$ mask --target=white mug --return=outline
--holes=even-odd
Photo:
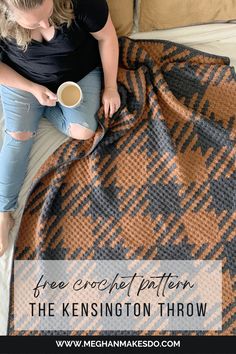
[[[83,97],[83,95],[82,91],[80,87],[77,83],[71,81],[67,81],[60,85],[57,91],[57,98],[59,103],[65,107],[70,108],[74,108],[80,105],[82,101]],[[79,92],[79,96],[77,101],[76,99],[77,94],[78,95]]]

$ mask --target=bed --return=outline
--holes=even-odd
[[[56,131],[46,119],[42,118],[32,151],[30,158],[30,162],[27,175],[19,197],[19,206],[14,215],[15,221],[15,225],[11,233],[10,240],[10,246],[7,252],[0,260],[0,335],[6,335],[7,330],[9,299],[9,288],[11,273],[14,248],[14,242],[17,237],[25,204],[28,197],[30,186],[33,178],[40,167],[52,153],[69,138]],[[137,39],[162,39],[180,43],[193,48],[210,53],[229,57],[232,66],[236,68],[236,24],[232,23],[220,23],[218,24],[209,24],[178,28],[176,29],[169,29],[147,32],[137,32],[130,35],[130,38]],[[0,122],[0,130],[3,131],[4,121],[1,107]],[[2,134],[1,136],[0,145],[2,144]]]

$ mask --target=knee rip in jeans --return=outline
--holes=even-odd
[[[9,135],[15,140],[22,141],[26,141],[32,139],[36,134],[36,132],[24,131],[20,132],[16,131],[18,132],[14,132],[7,130],[4,131]]]
[[[74,123],[70,123],[69,129],[69,133],[70,137],[75,138],[73,139],[84,140],[90,139],[93,135],[94,137],[95,132],[92,130],[83,126],[80,124]]]

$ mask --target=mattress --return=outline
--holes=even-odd
[[[69,138],[59,132],[44,118],[42,118],[38,129],[33,148],[31,152],[29,165],[26,178],[22,187],[19,198],[19,206],[13,215],[16,222],[10,236],[10,247],[3,257],[0,258],[0,335],[6,335],[7,331],[9,296],[9,289],[15,238],[16,240],[25,204],[27,200],[32,179],[39,168],[56,149]],[[230,57],[231,65],[236,67],[236,24],[211,24],[209,25],[193,26],[189,27],[167,30],[138,33],[133,33],[130,37],[134,39],[157,39],[168,40],[183,44],[205,52],[226,56]],[[4,123],[1,106],[0,107],[0,147],[2,143],[2,135]]]

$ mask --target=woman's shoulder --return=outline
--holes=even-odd
[[[1,51],[6,49],[7,41],[5,38],[0,37],[0,53]]]
[[[103,11],[107,9],[108,8],[107,1],[105,0],[72,0],[73,5],[74,9],[75,15],[80,16],[84,15],[82,14],[94,13],[97,11]]]
[[[90,32],[95,32],[101,29],[105,24],[107,20],[109,12],[109,9],[106,0],[72,0],[73,2],[75,19],[84,25],[85,29],[89,31]]]

